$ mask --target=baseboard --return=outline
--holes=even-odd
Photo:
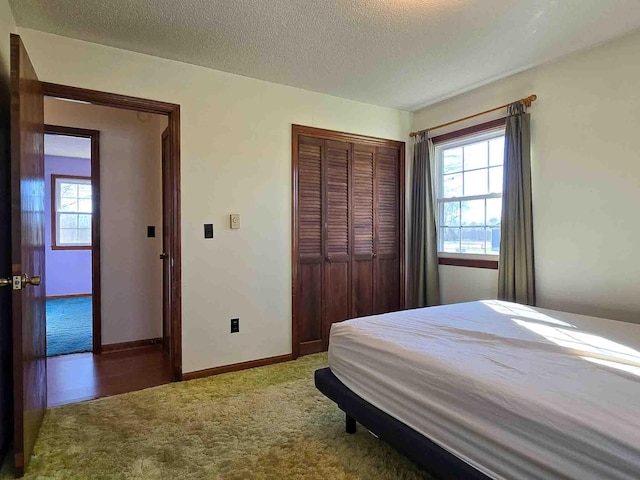
[[[82,294],[77,294],[57,295],[47,296],[46,299],[61,299],[70,298],[89,297],[93,295],[90,293],[80,293]]]
[[[181,376],[184,381],[207,377],[224,373],[234,372],[251,368],[275,364],[290,361],[293,359],[291,354],[271,357],[233,364],[217,367],[185,373]]]
[[[158,344],[162,344],[163,338],[153,338],[149,339],[139,340],[127,342],[108,344],[102,345],[102,353],[110,353],[139,348],[145,347]]]

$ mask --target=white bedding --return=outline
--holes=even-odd
[[[639,479],[640,473],[640,325],[529,307],[498,301],[484,301],[398,312],[350,320],[332,325],[329,346],[329,366],[338,379],[365,400],[416,430],[491,477],[498,479]]]

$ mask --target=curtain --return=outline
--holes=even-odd
[[[519,101],[509,106],[506,123],[502,214],[500,254],[499,261],[498,298],[523,304],[535,305],[534,251],[533,242],[530,140],[530,115],[526,113],[526,108]]]
[[[439,274],[438,265],[436,223],[436,215],[434,204],[433,164],[433,144],[428,138],[428,133],[421,133],[416,136],[413,155],[411,184],[410,213],[409,221],[410,231],[408,257],[408,306],[413,307],[437,306],[440,302]]]

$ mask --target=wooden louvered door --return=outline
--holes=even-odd
[[[294,125],[292,133],[293,179],[293,290],[292,354],[293,358],[327,349],[331,324],[347,319],[391,311],[404,308],[403,260],[404,256],[403,227],[404,203],[404,143]]]
[[[353,144],[352,205],[353,252],[352,257],[352,317],[359,317],[375,314],[374,295],[374,260],[375,256],[374,241],[374,219],[375,215],[374,202],[374,160],[375,146]]]
[[[350,302],[350,262],[351,258],[350,231],[350,202],[349,187],[351,147],[350,143],[325,140],[325,147],[323,169],[324,202],[325,264],[323,283],[324,291],[324,297],[323,340],[325,349],[328,344],[329,335],[331,324],[340,321],[350,318],[351,307]]]
[[[399,153],[398,149],[377,146],[375,158],[375,200],[374,204],[375,212],[374,222],[375,230],[375,251],[376,255],[374,269],[375,305],[374,309],[376,314],[399,310],[402,306],[401,295],[400,214]]]
[[[297,227],[297,266],[296,281],[293,286],[294,296],[294,304],[298,306],[294,314],[297,318],[297,332],[300,355],[319,352],[324,349],[323,334],[323,284],[324,266],[323,215],[322,158],[324,151],[324,140],[310,137],[300,136],[297,147],[297,177],[293,179],[297,184],[297,207],[295,213]]]

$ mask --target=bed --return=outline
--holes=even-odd
[[[518,305],[499,301],[484,301],[403,311],[345,321],[332,326],[329,345],[329,368],[315,372],[316,386],[346,412],[347,432],[354,433],[357,421],[420,465],[441,478],[516,479],[640,479],[640,325]]]

